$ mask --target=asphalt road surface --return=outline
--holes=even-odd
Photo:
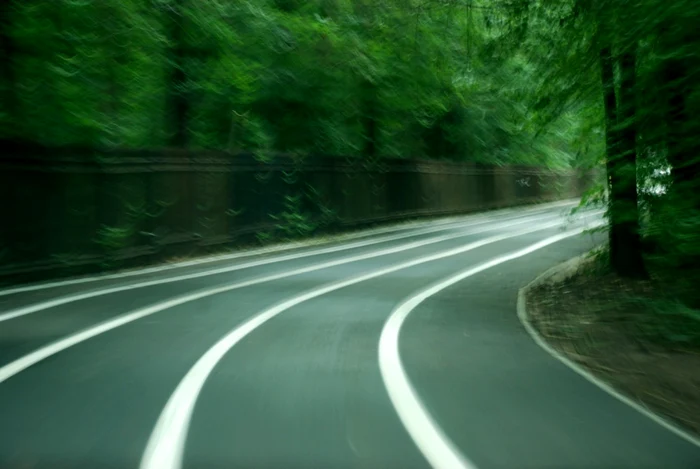
[[[549,355],[531,339],[516,316],[516,291],[546,269],[600,244],[603,235],[581,232],[602,220],[598,211],[565,216],[574,203],[560,203],[405,225],[360,233],[327,243],[245,253],[204,261],[96,278],[17,288],[0,292],[0,468],[93,469],[264,469],[427,468],[456,469],[527,468],[646,469],[700,468],[700,449],[598,388]]]

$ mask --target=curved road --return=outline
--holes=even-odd
[[[565,216],[574,203],[558,203],[367,231],[327,243],[248,252],[161,268],[0,291],[0,468],[153,469],[439,468],[444,469],[533,468],[700,468],[700,449],[596,387],[543,351],[521,327],[515,312],[517,290],[547,268],[586,251],[603,239],[581,232],[602,221],[598,211]]]

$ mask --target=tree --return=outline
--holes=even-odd
[[[608,178],[610,200],[609,217],[610,215],[609,242],[611,267],[619,274],[628,277],[646,277],[646,272],[642,256],[639,228],[639,216],[637,190],[637,150],[636,117],[635,58],[634,51],[626,51],[622,53],[619,62],[620,77],[619,100],[615,98],[615,89],[612,51],[610,47],[603,47],[600,52],[601,58],[601,73],[606,119],[606,143],[607,151],[606,166]]]
[[[602,106],[603,112],[581,112],[581,115],[600,116],[605,136],[605,154],[601,155],[607,172],[609,209],[609,242],[611,266],[619,275],[634,277],[645,275],[640,238],[637,192],[637,131],[636,44],[640,38],[626,36],[620,33],[626,26],[622,12],[629,7],[624,2],[573,0],[568,2],[554,1],[523,1],[518,8],[506,9],[504,14],[510,23],[500,40],[506,42],[508,51],[517,43],[516,50],[522,50],[541,75],[532,93],[533,109],[546,115],[539,124],[549,125],[562,117],[573,107],[581,108]]]

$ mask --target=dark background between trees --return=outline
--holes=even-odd
[[[23,147],[20,157],[5,158],[0,179],[0,195],[13,203],[4,209],[13,223],[4,228],[3,243],[8,249],[0,266],[0,281],[13,282],[153,263],[235,247],[336,232],[384,222],[461,213],[579,196],[591,183],[589,175],[510,165],[506,167],[462,162],[389,159],[368,166],[343,158],[305,156],[302,160],[278,153],[262,161],[251,154],[231,154],[215,151],[133,150],[30,149]]]
[[[99,0],[4,0],[0,14],[1,72],[0,136],[15,153],[3,164],[16,166],[23,156],[28,165],[46,164],[47,152],[23,150],[27,147],[75,149],[76,159],[113,160],[123,153],[158,148],[170,158],[198,158],[214,150],[222,160],[243,153],[260,165],[284,157],[296,163],[320,155],[375,169],[398,160],[439,160],[459,164],[564,171],[604,168],[609,178],[585,198],[609,205],[611,266],[622,275],[672,278],[671,286],[686,303],[698,306],[700,202],[698,192],[698,65],[700,4],[690,0],[514,0],[510,1],[366,0]],[[276,225],[302,224],[297,207],[264,215],[293,214]],[[92,237],[107,231],[119,239],[120,221],[102,222]],[[391,197],[409,196],[411,187],[393,186]],[[217,187],[191,177],[200,193]],[[114,210],[134,210],[124,199]],[[303,195],[288,192],[292,206]],[[169,204],[155,197],[148,204]],[[16,223],[7,211],[6,224]]]

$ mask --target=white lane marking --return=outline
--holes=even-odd
[[[131,290],[180,281],[226,273],[279,262],[346,250],[414,236],[414,234],[407,234],[385,239],[348,244],[268,259],[263,259],[256,261],[225,267],[160,279],[119,286],[65,296],[19,308],[0,314],[0,322],[5,321],[54,307],[82,300],[119,292]],[[481,232],[472,230],[413,243],[405,246],[417,247],[472,234]],[[484,231],[491,229],[497,229],[505,225],[515,225],[532,221],[533,219],[526,218],[522,221],[506,221],[495,225],[496,228],[487,227]],[[558,215],[551,215],[533,217],[534,221],[545,218],[558,217]],[[470,226],[489,223],[486,221],[471,224]],[[425,232],[428,233],[442,230],[440,228]]]
[[[686,441],[700,448],[700,438],[690,434],[675,424],[654,413],[639,402],[635,402],[592,374],[551,347],[539,334],[531,324],[527,315],[525,294],[529,289],[530,285],[519,290],[517,304],[517,315],[526,330],[535,342],[550,355],[590,382],[620,401],[642,414]]]
[[[281,273],[204,290],[178,297],[146,307],[104,322],[38,349],[12,362],[0,367],[0,383],[41,361],[72,346],[108,331],[142,318],[179,305],[209,296],[249,286],[336,266],[402,251],[416,246],[404,245],[399,247],[345,258]],[[512,234],[494,236],[447,252],[452,253],[464,252],[477,247],[504,239],[561,225],[562,221],[542,225]]]
[[[400,419],[416,445],[434,469],[476,469],[476,466],[463,455],[443,432],[422,403],[416,391],[407,376],[400,357],[398,341],[401,327],[410,312],[427,298],[460,281],[490,268],[514,259],[524,256],[549,245],[584,232],[588,228],[580,228],[559,234],[507,255],[498,257],[484,263],[451,276],[413,295],[395,308],[384,325],[379,341],[378,356],[381,374],[387,391]]]
[[[64,286],[143,275],[181,268],[253,256],[276,253],[311,246],[364,238],[377,235],[419,229],[423,226],[440,227],[437,229],[449,229],[451,224],[457,229],[460,225],[467,226],[474,222],[491,221],[512,213],[520,213],[525,214],[538,211],[544,211],[575,204],[575,200],[566,200],[564,201],[537,205],[530,208],[517,207],[479,214],[473,214],[436,221],[422,221],[384,228],[364,230],[359,233],[354,233],[332,236],[327,240],[319,242],[315,240],[278,244],[262,248],[229,254],[206,257],[164,265],[115,273],[28,285],[0,290],[0,296],[40,290]],[[388,240],[423,234],[423,231],[398,238],[393,238]]]
[[[543,225],[538,227],[525,229],[511,234],[495,236],[457,248],[426,256],[316,288],[291,298],[254,316],[231,331],[221,339],[198,360],[181,381],[165,406],[150,437],[140,465],[140,469],[180,469],[188,430],[194,408],[199,394],[206,380],[217,364],[230,349],[246,336],[269,320],[286,310],[305,301],[354,284],[424,263],[457,255],[488,244],[542,230],[550,225]],[[580,228],[577,233],[584,230]]]

